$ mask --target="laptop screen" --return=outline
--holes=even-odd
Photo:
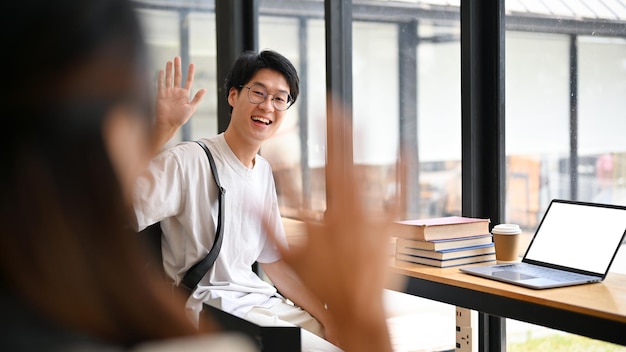
[[[607,271],[626,230],[626,207],[622,207],[554,200],[550,205],[525,255],[526,259],[577,269],[604,275]]]

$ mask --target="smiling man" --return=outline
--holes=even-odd
[[[286,243],[271,167],[258,153],[263,143],[276,133],[299,92],[299,80],[296,70],[288,59],[273,51],[245,52],[235,61],[226,81],[227,100],[231,108],[231,119],[226,131],[214,137],[201,139],[210,150],[215,160],[221,185],[225,189],[224,230],[222,247],[215,263],[204,276],[187,302],[187,307],[197,317],[204,302],[262,325],[294,324],[302,327],[302,351],[331,351],[339,349],[327,341],[336,342],[326,306],[302,284],[297,276],[283,261],[265,229],[279,235],[277,241]],[[218,216],[218,193],[205,152],[197,143],[183,142],[161,153],[151,161],[147,173],[139,179],[136,189],[135,208],[139,230],[160,221],[164,236],[162,252],[166,274],[178,285],[188,269],[207,255],[214,241]],[[256,261],[274,285],[269,284],[254,273],[251,267]],[[173,85],[181,84],[180,62],[176,60]],[[172,82],[171,72],[168,68],[165,85],[170,86]],[[160,106],[169,104],[157,97],[157,116]]]

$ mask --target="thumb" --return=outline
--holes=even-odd
[[[195,109],[199,103],[200,103],[204,96],[207,90],[203,88],[204,89],[201,89],[197,92],[196,93],[190,103],[194,108]]]

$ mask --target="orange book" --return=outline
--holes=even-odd
[[[445,217],[425,219],[396,221],[392,227],[391,236],[410,239],[426,241],[455,238],[461,238],[475,236],[489,233],[490,219],[475,218],[456,216]]]

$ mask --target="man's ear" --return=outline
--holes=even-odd
[[[239,94],[239,92],[235,87],[231,87],[229,91],[228,98],[228,102],[231,107],[234,107]]]

